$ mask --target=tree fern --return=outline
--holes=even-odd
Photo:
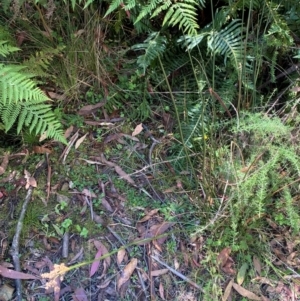
[[[17,121],[17,132],[20,132],[23,127],[26,126],[37,134],[41,134],[45,133],[47,138],[53,138],[59,141],[66,142],[60,125],[51,109],[51,106],[44,102],[50,100],[36,85],[32,79],[33,75],[30,75],[24,72],[24,66],[20,66],[0,64],[0,117],[7,132]],[[4,43],[0,43],[0,53],[5,56],[16,49]]]

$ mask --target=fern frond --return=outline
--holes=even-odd
[[[114,11],[118,9],[119,7],[120,9],[120,7],[123,2],[123,0],[113,0],[110,4],[110,5],[107,11],[104,16],[104,18]]]
[[[227,27],[220,31],[215,31],[211,33],[208,39],[207,45],[211,49],[212,53],[218,53],[224,56],[224,62],[226,66],[226,61],[229,56],[236,67],[239,67],[239,62],[240,64],[243,56],[242,50],[243,39],[242,30],[243,26],[240,20],[233,20]]]
[[[151,62],[157,58],[158,58],[158,56],[163,54],[166,48],[166,38],[162,36],[161,37],[159,33],[155,32],[150,34],[148,38],[141,44],[137,44],[132,47],[133,50],[141,50],[146,52],[142,55],[138,57],[137,64],[143,69],[143,73],[145,73],[146,69],[151,63]]]
[[[24,99],[29,100],[41,100],[45,101],[49,99],[46,96],[41,90],[36,87],[34,82],[30,78],[28,74],[22,72],[24,68],[23,66],[4,65],[0,65],[0,99],[3,105],[7,105],[12,102],[16,102]]]
[[[189,35],[194,35],[196,34],[198,29],[199,29],[199,25],[197,23],[197,6],[195,1],[187,1],[183,2],[178,2],[169,7],[164,19],[163,24],[163,25],[167,24],[169,26],[174,26],[178,24],[179,25],[179,29],[182,29],[184,33],[186,33]],[[191,2],[189,3],[186,2]]]
[[[20,49],[16,47],[14,47],[7,43],[7,41],[0,41],[0,56],[6,57],[8,55],[13,52],[19,51]]]

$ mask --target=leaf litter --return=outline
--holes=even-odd
[[[69,218],[70,214],[69,209],[79,208],[80,226],[84,226],[89,217],[88,210],[83,209],[89,201],[88,209],[93,212],[93,223],[105,229],[109,227],[117,236],[111,235],[110,231],[97,231],[85,241],[75,230],[71,229],[73,237],[70,241],[71,254],[67,258],[68,266],[64,264],[59,254],[62,239],[53,233],[45,235],[45,230],[39,230],[28,238],[32,241],[38,240],[42,243],[43,253],[34,258],[33,252],[25,258],[31,263],[23,266],[23,272],[19,272],[0,263],[0,274],[5,278],[17,278],[32,282],[33,287],[42,294],[54,296],[54,300],[59,300],[63,294],[72,296],[73,300],[90,300],[89,284],[73,287],[66,284],[65,278],[78,279],[90,278],[90,282],[100,290],[95,294],[107,299],[115,300],[131,291],[130,286],[138,288],[136,293],[148,296],[147,288],[152,286],[151,295],[154,299],[159,297],[163,300],[171,300],[170,290],[176,288],[166,284],[164,277],[171,275],[184,281],[187,285],[184,292],[185,300],[197,300],[198,293],[190,293],[189,288],[195,288],[202,293],[202,287],[187,276],[191,270],[203,270],[203,260],[205,260],[205,237],[201,236],[184,239],[174,231],[179,225],[175,222],[166,220],[161,209],[151,207],[151,202],[144,207],[131,209],[134,213],[144,211],[134,220],[123,205],[129,202],[126,189],[120,193],[114,184],[115,175],[130,187],[138,188],[138,176],[132,177],[116,159],[101,152],[83,157],[81,153],[90,144],[89,135],[70,127],[65,134],[70,142],[61,155],[60,162],[71,170],[77,166],[74,162],[80,162],[82,168],[93,166],[95,172],[89,174],[94,180],[94,185],[85,185],[77,189],[71,187],[72,177],[61,178],[63,182],[68,184],[65,192],[70,200],[66,209],[60,209],[59,215],[53,210],[49,212],[48,226],[52,227],[56,226],[61,231],[60,223]],[[228,281],[222,286],[223,292],[222,300],[228,300],[235,294],[254,300],[268,301],[268,297],[263,295],[256,290],[251,290],[255,285],[265,284],[268,295],[280,296],[282,300],[296,300],[300,290],[294,278],[285,278],[289,283],[263,277],[263,262],[257,257],[253,257],[251,264],[238,265],[231,246],[227,246],[216,254],[218,271],[226,276]],[[293,268],[298,266],[297,243],[292,240],[288,231],[284,232],[273,222],[272,230],[278,232],[270,244],[273,255],[278,259],[273,264],[287,265]],[[131,135],[123,133],[110,133],[104,140],[105,145],[119,143],[125,146],[127,138],[134,144],[126,150],[144,151],[145,147],[141,147],[142,127],[140,123]],[[27,168],[25,174],[25,184],[20,186],[14,178],[9,179],[19,187],[33,187],[43,192],[43,185],[38,184]],[[165,193],[172,194],[183,189],[183,182],[178,178],[175,183],[165,189]],[[89,256],[94,259],[88,267],[78,267],[74,272],[74,277],[69,271],[73,265],[84,261]],[[61,192],[60,187],[64,186],[58,179],[51,183],[50,198]],[[177,255],[168,255],[167,246],[171,236],[176,240]],[[95,107],[83,107],[82,116],[92,115],[103,106],[99,104]],[[46,147],[36,148],[34,153],[47,154],[51,160],[57,155]],[[2,160],[3,175],[7,173],[8,166],[15,158],[5,156]],[[128,244],[133,244],[135,248],[134,257],[131,247],[124,248]],[[54,169],[50,174],[53,180],[56,167],[51,161]],[[253,286],[249,285],[249,279],[254,271],[256,275],[250,282]],[[101,204],[101,211],[95,204],[98,200]],[[7,197],[1,187],[2,198]],[[78,152],[78,157],[74,160],[74,152]],[[5,240],[3,235],[1,248],[3,248]],[[40,288],[39,280],[43,282],[43,288]],[[99,260],[104,254],[108,257]],[[98,179],[99,173],[104,178]],[[111,249],[116,252],[110,255]],[[180,293],[176,292],[179,301]],[[134,135],[140,135],[138,140]]]

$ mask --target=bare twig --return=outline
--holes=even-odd
[[[153,255],[151,255],[151,259],[152,258],[168,269],[174,274],[183,280],[187,282],[199,290],[204,293],[204,292],[203,288],[185,276],[171,267],[169,266],[165,263],[160,260],[160,259]]]
[[[13,239],[12,245],[9,252],[12,257],[14,265],[15,271],[21,271],[19,253],[19,245],[20,235],[22,230],[23,224],[23,222],[28,204],[31,199],[33,190],[33,186],[30,186],[27,192],[24,203],[23,203],[21,211],[17,225],[16,232]],[[15,279],[16,291],[16,300],[18,301],[22,301],[22,289],[21,280],[19,279]]]
[[[27,192],[21,211],[18,221],[15,234],[13,240],[12,245],[9,251],[9,252],[12,257],[14,265],[15,271],[21,272],[19,246],[20,237],[23,225],[23,223],[27,207],[31,199],[34,187],[30,186]],[[15,279],[16,291],[16,300],[18,301],[22,301],[22,289],[21,280],[19,279]],[[43,164],[39,165],[39,166],[35,172],[34,177],[37,178],[42,169],[45,167],[46,161],[44,161]]]
[[[63,236],[62,252],[62,256],[63,258],[67,258],[69,254],[69,233],[70,232],[66,231]]]

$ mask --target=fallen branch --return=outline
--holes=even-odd
[[[16,230],[16,232],[13,239],[12,245],[9,252],[12,257],[14,265],[15,270],[19,272],[21,271],[19,256],[19,245],[20,235],[22,230],[24,217],[25,215],[28,204],[31,199],[33,188],[31,185],[27,192],[24,203],[23,202],[22,208],[17,225]],[[19,279],[15,279],[16,291],[16,300],[18,301],[22,301],[22,291],[21,280]]]
[[[23,225],[23,223],[26,211],[28,204],[31,199],[34,187],[30,186],[28,189],[21,211],[18,221],[15,234],[13,240],[12,245],[9,251],[9,252],[12,257],[15,271],[20,272],[21,272],[19,246],[20,237]],[[22,290],[21,279],[15,279],[16,291],[16,300],[18,301],[22,301]],[[34,176],[36,178],[37,178],[41,171],[45,166],[47,162],[43,162],[36,170]]]

